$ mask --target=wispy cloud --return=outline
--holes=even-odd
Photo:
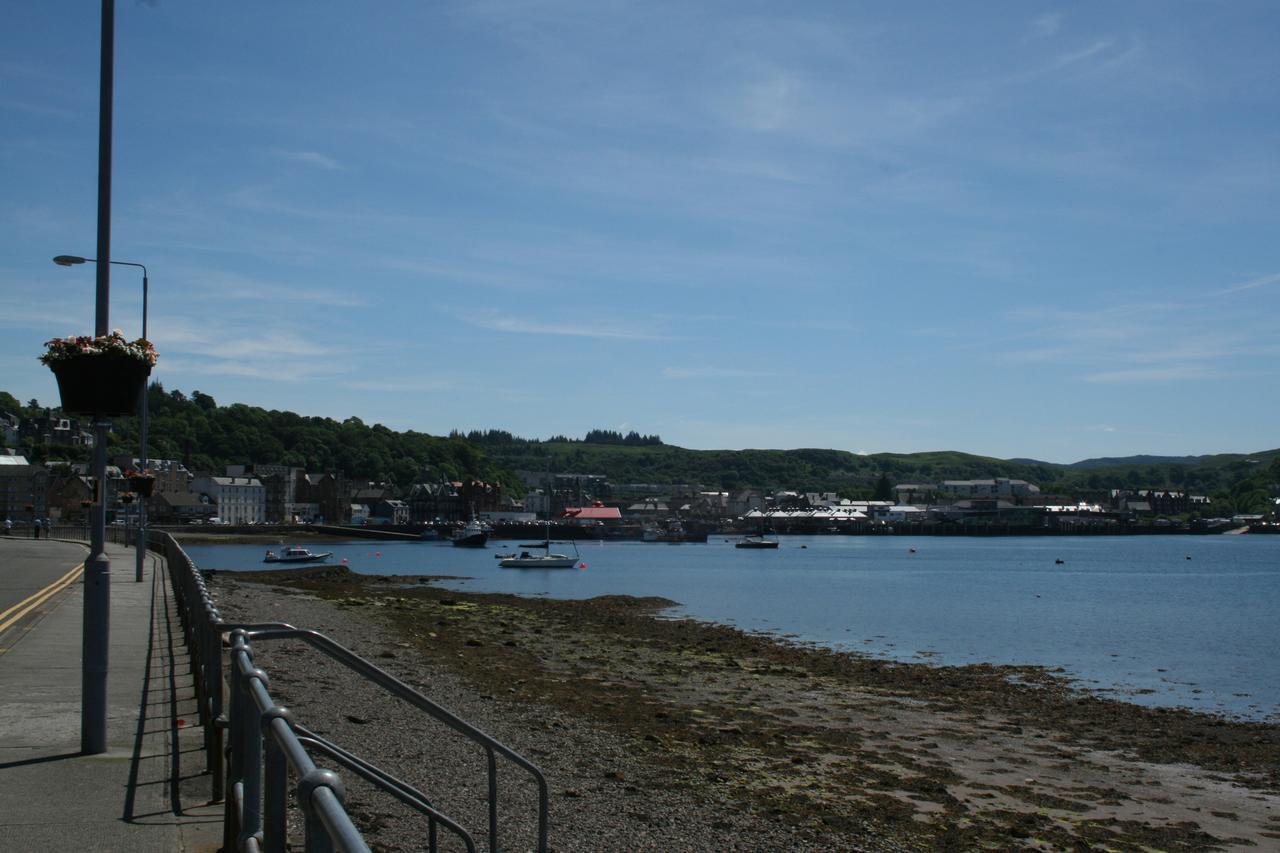
[[[167,361],[156,368],[164,377],[175,373],[191,376],[228,376],[276,382],[297,382],[314,380],[331,376],[334,370],[329,366],[306,361],[300,362],[274,361],[270,363],[237,361],[204,361],[181,358]]]
[[[1118,43],[1116,39],[1109,37],[1097,38],[1087,46],[1058,55],[1049,66],[1048,70],[1055,71],[1070,70],[1081,73],[1103,73],[1116,70],[1126,66],[1137,60],[1145,50],[1141,41],[1133,40],[1126,44]]]
[[[1111,39],[1104,38],[1096,40],[1089,46],[1059,55],[1053,63],[1053,67],[1063,68],[1085,62],[1108,51],[1114,43]]]
[[[92,311],[88,308],[67,304],[63,309],[53,305],[46,304],[40,307],[12,305],[0,313],[0,327],[23,329],[45,329],[52,335],[60,336],[74,334],[85,334],[85,329],[92,326]]]
[[[526,269],[520,269],[507,265],[504,261],[488,259],[470,262],[424,261],[405,259],[387,258],[375,260],[375,264],[381,268],[406,273],[426,279],[433,283],[477,285],[505,290],[528,291],[546,287],[555,283],[552,278],[531,273]]]
[[[496,316],[488,318],[473,318],[470,322],[482,328],[505,333],[611,339],[644,340],[667,340],[668,336],[645,330],[602,322],[588,321],[577,324],[557,323],[548,323],[518,318]]]
[[[717,94],[711,108],[731,125],[739,129],[782,136],[825,147],[872,146],[917,136],[933,129],[964,112],[973,105],[971,98],[963,94],[928,94],[850,89],[849,80],[815,78],[793,70],[771,69]]]
[[[356,294],[354,290],[338,291],[319,286],[307,287],[277,283],[222,270],[195,270],[183,275],[193,294],[198,298],[212,299],[217,301],[236,300],[255,302],[278,302],[294,304],[302,303],[339,308],[361,307],[368,304],[367,298]]]
[[[777,372],[735,368],[728,368],[708,366],[687,366],[685,367],[667,367],[662,370],[662,376],[671,379],[710,379],[733,378],[756,378],[778,376]]]
[[[241,358],[263,356],[314,356],[324,354],[330,350],[287,330],[271,329],[268,324],[262,324],[261,328],[246,329],[241,327],[233,328],[176,318],[166,318],[161,322],[157,322],[151,335],[158,348],[162,345],[196,354],[225,358]]]
[[[1273,324],[1264,318],[1254,322],[1205,299],[1180,302],[1129,303],[1095,311],[1051,309],[1023,310],[1009,314],[1022,328],[1015,339],[1035,342],[1020,349],[1009,346],[1014,337],[988,343],[1000,349],[1001,360],[1056,365],[1091,383],[1185,382],[1241,375],[1255,360],[1268,360],[1280,353]],[[1259,286],[1269,283],[1265,278],[1248,283]]]
[[[1222,375],[1219,371],[1201,365],[1170,365],[1170,366],[1104,371],[1089,374],[1084,377],[1086,381],[1098,383],[1169,382],[1210,379]]]
[[[307,150],[289,150],[277,149],[273,152],[280,157],[294,162],[317,167],[327,170],[337,170],[343,167],[332,158],[318,152]]]
[[[1245,282],[1213,293],[1212,295],[1217,296],[1227,295],[1270,285],[1280,283],[1280,273],[1276,273],[1256,278]]]
[[[1044,38],[1052,36],[1059,32],[1062,24],[1063,15],[1060,13],[1050,13],[1039,16],[1032,21],[1032,32],[1034,37],[1039,38]]]
[[[395,393],[425,393],[446,391],[458,387],[458,382],[448,379],[432,379],[410,378],[400,380],[396,379],[378,380],[356,380],[344,381],[339,383],[342,387],[356,390]]]

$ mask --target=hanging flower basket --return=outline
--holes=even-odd
[[[51,340],[46,343],[46,353],[39,359],[53,371],[58,383],[63,410],[70,413],[102,417],[132,414],[136,411],[148,377],[157,357],[154,347],[144,339],[128,342],[117,329],[110,334],[96,337],[82,336]]]
[[[155,477],[143,474],[129,474],[127,477],[132,492],[142,497],[147,498],[152,497],[155,484]]]

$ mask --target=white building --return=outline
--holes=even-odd
[[[524,497],[522,501],[522,511],[525,513],[530,513],[537,517],[548,518],[551,510],[551,504],[549,496],[539,489],[528,492]]]
[[[942,491],[948,494],[966,497],[1013,497],[1039,494],[1040,490],[1037,486],[1021,480],[1005,478],[978,480],[945,480],[942,485]]]
[[[265,523],[266,517],[266,489],[257,477],[219,476],[201,476],[194,479],[191,484],[191,492],[206,495],[217,507],[217,516],[223,523],[236,525]]]
[[[891,507],[883,513],[883,520],[892,523],[905,523],[923,521],[928,515],[927,510],[911,505],[897,505]]]

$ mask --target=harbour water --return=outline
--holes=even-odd
[[[570,598],[615,594],[664,597],[680,603],[668,612],[885,658],[948,665],[982,662],[1037,665],[1062,671],[1079,687],[1141,704],[1181,706],[1248,719],[1280,721],[1280,536],[1193,536],[984,538],[784,536],[777,551],[739,550],[722,536],[703,544],[580,543],[583,570],[514,570],[498,568],[494,553],[515,549],[515,543],[491,543],[488,549],[462,549],[435,543],[355,541],[323,545],[359,574],[454,575],[442,585],[463,590]],[[280,568],[262,563],[265,545],[191,545],[186,548],[201,569]]]

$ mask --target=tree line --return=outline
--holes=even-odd
[[[222,471],[227,464],[277,464],[338,473],[350,479],[389,482],[404,487],[422,478],[476,479],[503,484],[505,493],[519,495],[525,489],[515,471],[524,470],[604,475],[614,484],[680,485],[711,490],[772,489],[831,492],[850,499],[885,498],[887,485],[1005,477],[1036,483],[1044,494],[1070,498],[1099,495],[1111,489],[1166,489],[1213,497],[1216,512],[1260,512],[1280,493],[1280,451],[1179,458],[1169,462],[1150,457],[1085,462],[1075,466],[1024,460],[1004,460],[951,451],[907,454],[858,454],[832,449],[762,450],[692,450],[662,443],[659,436],[592,428],[579,441],[558,435],[546,440],[520,438],[502,429],[455,431],[444,437],[368,424],[353,416],[341,421],[232,403],[224,406],[198,390],[188,394],[150,384],[150,457],[181,460],[192,471]],[[31,442],[20,449],[33,461],[88,461],[88,449]],[[137,454],[138,426],[136,418],[114,419],[109,448],[111,454]],[[32,417],[47,411],[34,399],[25,404],[0,390],[0,413]]]

